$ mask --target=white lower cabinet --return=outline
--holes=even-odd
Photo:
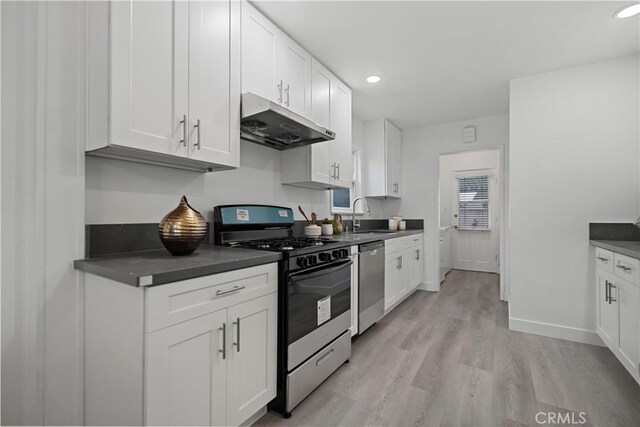
[[[384,307],[386,312],[392,308],[418,287],[422,282],[423,274],[422,235],[413,235],[411,236],[385,240],[385,294]]]
[[[85,278],[86,311],[85,364],[87,371],[85,382],[85,425],[191,425],[195,426],[240,425],[262,410],[276,395],[277,324],[277,264],[270,264],[147,288],[136,288],[99,277],[87,274]]]
[[[597,333],[603,341],[632,375],[639,384],[640,382],[640,279],[637,278],[640,261],[616,253],[612,254],[616,261],[615,268],[611,268],[611,256],[605,257],[601,248],[596,248],[597,322]],[[604,257],[609,261],[602,265]],[[624,268],[616,268],[623,264]]]

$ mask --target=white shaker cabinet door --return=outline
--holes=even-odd
[[[276,49],[279,30],[252,6],[247,2],[243,0],[242,5],[242,93],[250,92],[278,103],[282,103],[282,88],[278,87],[280,82],[276,75]]]
[[[388,194],[397,197],[401,197],[402,193],[402,185],[401,181],[402,175],[402,159],[401,136],[401,131],[392,124],[387,121],[385,125],[385,129],[387,145],[387,188]]]
[[[615,287],[612,293],[611,284],[615,285],[613,276],[603,270],[598,268],[596,272],[598,293],[597,294],[598,299],[597,306],[597,333],[609,348],[616,348],[617,337],[618,333],[618,309],[616,299]],[[610,295],[613,295],[612,300],[608,299]]]
[[[384,291],[384,307],[385,311],[389,310],[398,300],[398,287],[399,289],[398,281],[400,276],[399,271],[399,255],[397,253],[386,257]]]
[[[232,48],[232,43],[237,43],[240,36],[240,3],[227,1],[189,1],[190,18],[189,57],[189,115],[188,138],[191,158],[231,167],[239,167],[239,140],[238,123],[240,111],[239,98],[239,79],[234,72],[239,72],[240,68],[239,48]]]
[[[404,257],[407,263],[407,276],[408,290],[410,291],[414,289],[419,286],[422,282],[422,274],[423,276],[422,267],[422,251],[421,247],[415,247],[415,246],[406,250],[405,257]]]
[[[276,352],[277,330],[277,294],[274,293],[239,304],[228,309],[229,336],[227,425],[238,425],[246,420],[264,406],[276,396]]]
[[[287,108],[305,117],[309,117],[311,104],[311,56],[303,49],[287,36],[280,32],[278,34],[276,58],[276,79],[278,85],[282,80],[282,105]],[[280,96],[280,90],[277,95]]]
[[[165,154],[181,156],[187,156],[187,149],[183,139],[184,119],[188,113],[188,71],[189,3],[177,1],[116,1],[110,3],[111,47],[111,77],[110,139],[112,144]]]
[[[640,289],[636,286],[623,280],[617,279],[615,285],[613,294],[619,309],[619,326],[617,346],[617,351],[623,364],[637,377],[640,364]]]
[[[353,174],[352,141],[352,132],[351,91],[347,86],[334,79],[331,90],[331,130],[336,133],[336,137],[331,143],[331,155],[332,163],[337,165],[334,181],[334,186],[344,188],[352,188]]]
[[[227,360],[223,354],[224,346],[224,327],[227,317],[227,309],[216,312],[151,333],[147,335],[146,378],[146,425],[226,425]],[[231,349],[227,340],[226,346],[227,358]]]

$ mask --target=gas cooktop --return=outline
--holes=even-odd
[[[268,239],[237,241],[225,242],[226,246],[272,251],[285,252],[293,251],[298,249],[311,248],[319,248],[330,244],[337,243],[330,237],[292,237],[288,237]]]

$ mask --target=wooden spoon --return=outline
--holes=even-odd
[[[299,211],[307,221],[308,224],[310,224],[310,222],[304,211],[300,205],[298,207]]]
[[[311,220],[313,225],[316,225],[317,221],[317,214],[314,212],[312,212],[311,216]]]

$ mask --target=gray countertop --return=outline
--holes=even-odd
[[[279,261],[282,257],[281,253],[216,246],[202,246],[192,254],[187,256],[173,256],[165,250],[158,250],[101,257],[97,258],[78,260],[74,262],[75,269],[117,281],[134,286],[144,286],[157,285],[235,270]]]
[[[609,240],[590,240],[591,245],[605,249],[625,255],[638,259],[640,259],[640,241],[631,241]]]
[[[353,244],[361,244],[375,241],[391,239],[411,235],[424,233],[422,229],[410,229],[412,230],[398,231],[392,233],[384,232],[380,232],[376,233],[374,229],[370,232],[354,233],[345,233],[332,236],[335,241],[344,242],[350,242]]]

